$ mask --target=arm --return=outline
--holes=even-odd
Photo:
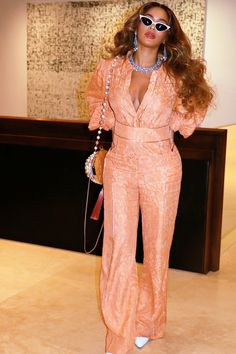
[[[176,102],[173,109],[170,121],[170,127],[175,131],[179,131],[181,135],[185,138],[189,137],[194,131],[196,127],[200,125],[204,118],[207,110],[199,111],[196,110],[192,113],[187,112],[185,108],[184,108],[182,104],[181,99],[177,98]]]
[[[88,110],[90,119],[88,128],[91,130],[94,130],[98,128],[101,114],[102,104],[105,94],[105,87],[111,65],[111,61],[102,59],[98,64],[93,74],[87,89],[86,92],[86,99],[88,106]],[[106,108],[104,121],[103,128],[105,130],[110,130],[114,125],[114,114],[108,102],[106,100]]]

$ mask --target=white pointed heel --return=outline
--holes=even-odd
[[[142,348],[149,340],[149,338],[147,337],[136,337],[135,340],[135,344],[138,348]]]

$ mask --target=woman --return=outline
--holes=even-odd
[[[175,15],[167,6],[155,2],[151,2],[144,5],[127,20],[122,30],[116,34],[114,39],[115,47],[109,49],[112,58],[101,60],[98,64],[87,91],[87,98],[90,117],[89,130],[99,128],[101,106],[104,96],[106,81],[110,71],[113,57],[119,56],[114,65],[107,102],[103,128],[106,130],[113,129],[113,140],[112,145],[106,156],[103,175],[104,185],[104,233],[100,289],[102,313],[107,330],[105,353],[125,354],[131,351],[134,343],[140,348],[150,340],[163,337],[166,323],[166,300],[169,254],[174,228],[180,190],[182,171],[181,158],[172,138],[172,131],[179,131],[185,138],[192,134],[194,130],[202,121],[213,96],[212,91],[204,78],[205,66],[200,60],[194,60],[191,55],[191,46]],[[144,252],[143,270],[139,279],[137,275],[135,258],[139,208],[141,209]]]

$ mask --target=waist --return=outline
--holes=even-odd
[[[117,121],[115,123],[114,131],[114,135],[118,136],[118,137],[139,142],[155,142],[167,140],[171,138],[171,131],[169,126],[168,125],[161,127],[157,128],[137,127],[133,127],[125,125]]]

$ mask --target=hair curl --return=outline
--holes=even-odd
[[[172,10],[165,5],[157,2],[149,2],[140,7],[125,23],[122,30],[116,33],[114,40],[114,47],[108,47],[107,50],[113,57],[117,55],[124,56],[133,48],[133,38],[139,22],[139,15],[147,13],[148,10],[154,7],[160,7],[166,12],[169,19],[168,23],[171,27],[168,32],[168,35],[165,41],[165,45],[168,53],[168,59],[164,64],[167,73],[175,79],[176,83],[178,97],[182,100],[182,104],[186,111],[190,113],[197,111],[202,111],[206,110],[212,101],[213,97],[213,90],[209,85],[204,77],[206,72],[206,66],[203,59],[194,59],[192,56],[192,51],[190,41],[182,29],[178,20]],[[160,46],[160,51],[163,52],[163,45]]]

